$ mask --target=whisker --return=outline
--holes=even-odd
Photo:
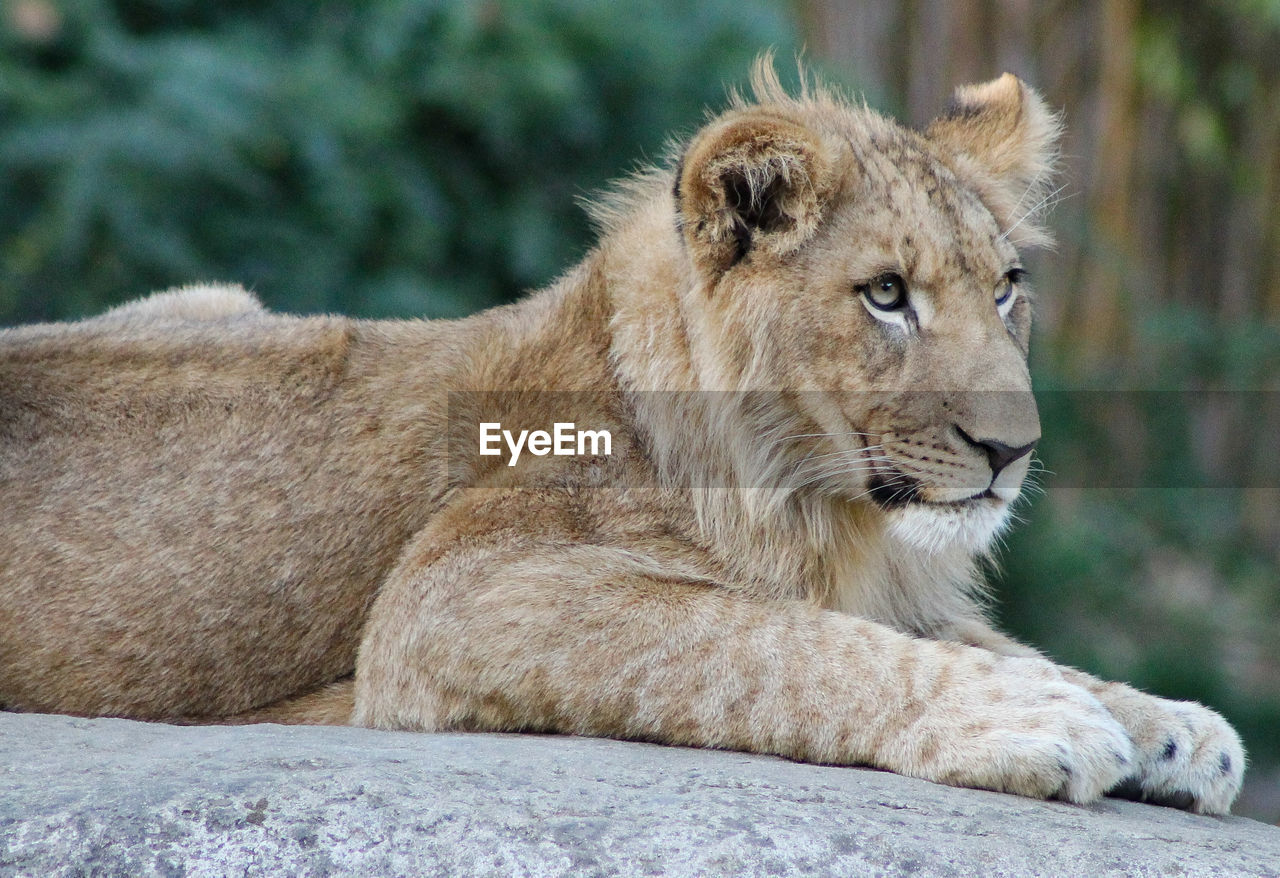
[[[1011,233],[1026,220],[1033,216],[1052,200],[1054,206],[1079,193],[1072,192],[1060,198],[1056,198],[1067,188],[1065,184],[1049,192],[1034,205],[1023,213],[1021,217],[999,236],[999,240],[1006,240]]]
[[[1030,474],[1056,476],[1056,472],[1048,469],[1039,458],[1033,457],[1030,462],[1028,472]]]
[[[897,472],[892,468],[877,462],[853,462],[843,467],[822,467],[809,474],[796,485],[794,489],[799,490],[818,483],[836,481],[846,476],[861,472],[870,474],[893,473]]]
[[[857,451],[841,451],[809,456],[805,457],[800,463],[810,466],[823,467],[838,467],[846,463],[866,464],[871,463],[892,463],[897,460],[894,456],[887,454],[868,454]]]
[[[875,467],[868,470],[873,474],[886,475],[890,476],[879,485],[869,487],[861,493],[857,495],[852,499],[859,499],[879,490],[887,488],[899,488],[904,491],[909,490],[914,486],[915,481],[911,476],[892,467]]]
[[[885,459],[829,461],[807,468],[806,478],[821,478],[862,471],[872,472],[893,470],[890,465],[894,462],[884,457]]]
[[[871,495],[877,490],[881,490],[885,487],[893,487],[893,482],[891,481],[885,485],[872,487],[865,490],[851,499],[855,501]],[[890,498],[891,501],[901,495],[901,491],[896,491]],[[908,484],[902,484],[902,491],[906,490],[911,486]]]
[[[857,431],[848,431],[844,432],[825,432],[798,434],[794,434],[783,436],[771,441],[771,447],[786,441],[803,438],[831,438],[841,436],[858,436],[870,438],[874,438],[875,434]]]
[[[869,450],[880,450],[883,446],[869,446],[864,449],[847,449],[839,451],[806,455],[804,461],[818,461],[831,458],[846,457],[864,460],[892,460],[893,458],[887,454],[871,455],[864,455],[863,452]]]

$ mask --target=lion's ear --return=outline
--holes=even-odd
[[[1057,154],[1057,145],[1062,129],[1060,118],[1050,110],[1035,91],[1010,73],[990,82],[959,87],[947,112],[930,124],[925,133],[949,155],[958,174],[976,189],[1010,239],[1019,245],[1045,245],[1051,243],[1048,233],[1035,222],[1049,199]]]
[[[715,277],[760,249],[778,257],[795,251],[814,233],[820,222],[833,185],[829,155],[819,136],[802,125],[763,111],[745,109],[713,122],[695,138],[683,158],[676,187],[677,206],[683,231],[696,265],[709,276]]]

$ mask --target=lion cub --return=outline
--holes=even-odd
[[[596,210],[603,238],[576,269],[524,301],[453,322],[380,322],[271,314],[234,286],[171,291],[79,323],[20,327],[0,333],[0,699],[6,709],[163,720],[345,722],[381,728],[549,731],[745,750],[834,764],[869,765],[939,782],[1087,803],[1110,791],[1208,813],[1226,813],[1240,786],[1245,760],[1237,734],[1215,713],[1059,667],[993,631],[983,619],[976,563],[1008,521],[1040,430],[1025,361],[1032,307],[1018,248],[1047,241],[1037,223],[1060,126],[1038,96],[1013,76],[958,90],[952,109],[918,133],[816,87],[790,97],[761,63],[753,101],[739,99],[692,138],[674,165],[635,178]]]

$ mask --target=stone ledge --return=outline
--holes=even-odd
[[[0,714],[0,875],[529,875],[878,875],[971,876],[1023,875],[1280,876],[1280,829],[1242,818],[1213,819],[1113,799],[1088,808],[941,786],[876,771],[805,765],[769,757],[567,737],[391,733],[361,729],[272,726],[187,727],[35,715]]]

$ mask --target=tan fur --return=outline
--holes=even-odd
[[[97,320],[147,321],[170,320],[213,320],[224,317],[265,312],[254,296],[240,288],[223,285],[191,285],[124,304],[105,313]]]
[[[1239,787],[1244,758],[1234,731],[1206,708],[1169,703],[1050,664],[985,624],[977,562],[1006,522],[1040,431],[1025,361],[1030,321],[1029,291],[1007,284],[1019,244],[1045,240],[1034,210],[1043,199],[1059,124],[1031,89],[1011,77],[958,91],[956,109],[919,134],[817,87],[789,97],[761,64],[752,101],[739,99],[681,149],[678,163],[637,177],[595,210],[604,232],[597,249],[557,283],[517,304],[453,322],[379,322],[269,314],[241,289],[211,286],[165,293],[76,324],[17,327],[0,336],[0,700],[10,709],[177,720],[343,722],[387,728],[557,731],[749,750],[837,764],[868,764],[938,781],[1087,803],[1128,778],[1128,793],[1208,812],[1226,812]],[[538,430],[561,420],[612,432],[612,454],[579,457],[479,455],[479,423]],[[904,278],[909,306],[878,309],[870,292]]]

